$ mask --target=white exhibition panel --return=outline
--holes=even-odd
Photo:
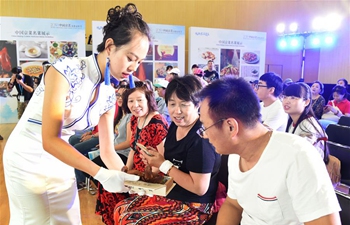
[[[193,64],[197,64],[201,68],[206,69],[208,60],[214,60],[215,68],[221,77],[228,75],[245,78],[247,80],[255,80],[264,73],[265,65],[266,43],[266,33],[264,32],[247,31],[209,28],[191,27],[189,29],[189,59],[188,64],[190,69]]]
[[[38,76],[43,73],[42,62],[47,61],[53,62],[58,58],[62,56],[77,57],[84,57],[86,53],[85,50],[85,20],[79,20],[50,19],[34,18],[0,17],[0,78],[6,78],[10,76],[10,72],[13,67],[21,66],[24,73],[31,76]],[[15,87],[11,93],[7,93],[6,88],[7,84],[5,80],[0,80],[0,123],[15,123],[18,121],[17,116],[17,101],[15,97],[9,97],[17,92]]]
[[[185,27],[183,26],[170,25],[152,24],[148,24],[150,28],[151,32],[151,37],[152,41],[146,58],[135,73],[134,75],[141,80],[149,79],[154,82],[157,82],[157,79],[161,79],[165,78],[166,72],[165,73],[166,66],[171,65],[180,69],[181,75],[185,75],[184,67],[185,69]],[[102,42],[103,38],[103,28],[107,23],[103,21],[92,21],[92,48],[93,53],[97,53],[97,46]]]

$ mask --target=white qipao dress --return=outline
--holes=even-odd
[[[81,224],[79,199],[76,187],[74,169],[60,161],[43,149],[42,144],[41,124],[42,120],[42,109],[45,90],[44,78],[36,90],[25,112],[10,136],[5,147],[3,159],[6,185],[9,197],[10,213],[11,213],[10,224],[14,225],[31,224],[35,225],[58,224]],[[52,66],[66,78],[70,86],[66,99],[65,112],[61,137],[67,142],[70,135],[74,134],[74,130],[81,130],[93,127],[98,123],[100,116],[110,109],[115,107],[115,92],[112,86],[104,84],[101,80],[101,73],[97,64],[96,55],[83,58],[59,58]],[[91,102],[95,89],[97,93],[96,101]]]

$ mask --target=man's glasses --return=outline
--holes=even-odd
[[[206,131],[210,128],[221,122],[225,120],[224,118],[222,119],[221,119],[217,121],[213,124],[207,128],[204,128],[202,124],[202,127],[198,129],[196,133],[202,138],[205,138],[206,135],[205,132]]]
[[[266,85],[256,84],[255,83],[254,88],[258,90],[261,86],[262,87],[270,88]]]

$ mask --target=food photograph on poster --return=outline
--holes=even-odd
[[[176,63],[170,63],[156,62],[155,65],[155,70],[154,68],[155,73],[154,74],[154,78],[156,79],[160,78],[163,79],[165,78],[167,74],[166,72],[166,68],[167,66],[178,67],[178,64]]]
[[[178,61],[178,46],[166,45],[155,45],[155,60],[170,61]]]
[[[242,56],[242,61],[247,64],[258,64],[260,60],[259,53],[251,51],[246,51],[248,52],[244,52]]]
[[[139,79],[139,80],[144,81],[147,79],[153,82],[153,63],[151,62],[142,62],[139,66],[137,70],[132,74]]]
[[[218,60],[219,53],[219,49],[217,48],[198,48],[198,63],[207,64],[208,61],[211,60],[215,62],[215,60]]]
[[[26,59],[30,58],[37,59],[43,59],[47,60],[48,56],[47,41],[18,41],[18,55],[20,59]]]
[[[49,48],[50,54],[50,62],[52,62],[61,57],[61,56],[76,57],[78,56],[78,43],[73,41],[51,41],[50,44]]]
[[[259,66],[257,65],[243,65],[245,66],[241,66],[241,76],[247,79],[248,80],[256,80],[258,79],[260,74],[259,73]]]
[[[145,60],[153,60],[153,45],[151,45],[150,44],[149,49],[146,56]]]
[[[39,77],[43,72],[43,68],[42,63],[47,60],[46,58],[44,61],[20,61],[20,65],[22,69],[23,74],[25,74],[34,77]]]
[[[16,41],[10,40],[0,40],[0,78],[10,78],[12,68],[17,66],[17,52]]]
[[[220,75],[221,77],[229,75],[234,76],[239,76],[240,60],[239,61],[240,55],[240,50],[238,49],[221,49],[220,60]]]

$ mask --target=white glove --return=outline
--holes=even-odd
[[[146,191],[142,189],[140,189],[136,192],[132,190],[129,190],[129,194],[138,194],[139,196],[148,195],[146,196],[153,197],[153,194],[148,193],[146,194]]]
[[[125,187],[124,182],[125,181],[135,181],[139,180],[139,176],[134,175],[115,170],[109,170],[102,167],[101,167],[97,173],[93,178],[97,180],[101,183],[105,190],[112,193],[117,192],[128,192],[129,188]]]

